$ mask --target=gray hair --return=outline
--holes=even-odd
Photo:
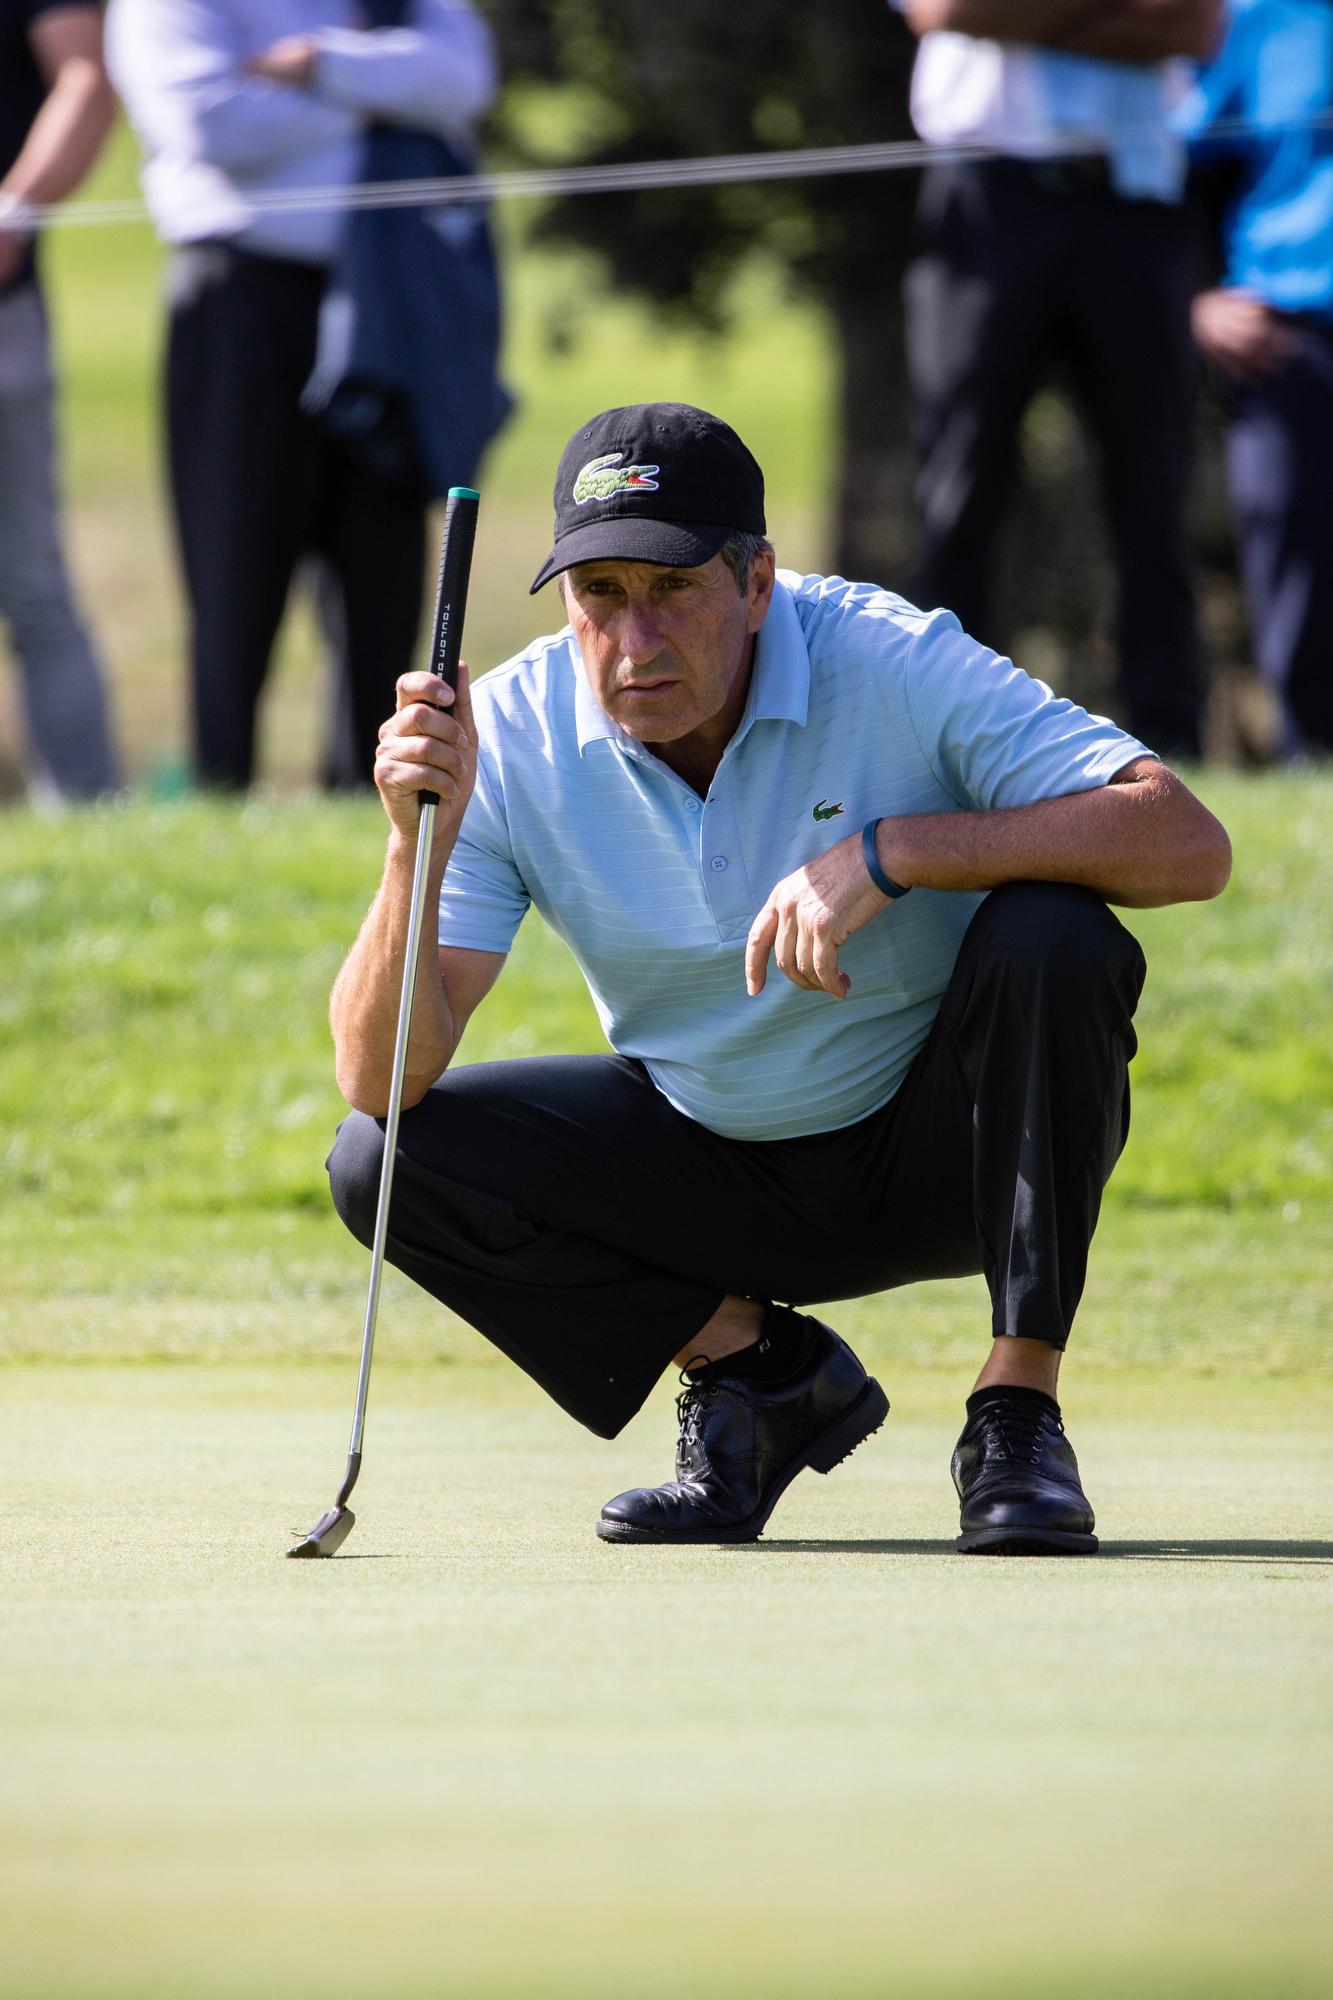
[[[756,559],[763,551],[772,549],[772,545],[762,536],[744,531],[731,531],[718,552],[733,575],[740,595],[747,592],[752,567]],[[564,599],[568,572],[561,570],[556,577],[559,594]]]
[[[763,536],[743,531],[732,531],[718,552],[734,576],[739,591],[743,596],[747,590],[753,563],[762,552],[773,547]]]

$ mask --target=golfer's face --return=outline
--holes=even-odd
[[[700,567],[675,569],[613,560],[579,565],[568,573],[565,603],[592,691],[605,711],[636,740],[669,744],[720,721],[738,722],[748,685],[753,639],[766,614],[773,587],[774,564],[770,550],[755,560],[747,590],[740,593],[733,574],[719,555]]]

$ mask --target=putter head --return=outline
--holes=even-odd
[[[343,1505],[336,1505],[319,1518],[307,1536],[287,1551],[288,1558],[309,1558],[332,1557],[348,1536],[355,1522],[355,1516],[351,1509]]]

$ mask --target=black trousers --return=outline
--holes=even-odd
[[[313,366],[324,272],[309,265],[259,256],[223,242],[179,251],[173,268],[166,366],[167,445],[171,491],[190,610],[195,764],[202,783],[244,788],[252,777],[257,706],[295,567],[303,556],[321,557],[335,596],[342,677],[326,729],[325,778],[333,783],[371,780],[379,724],[394,710],[396,678],[412,666],[424,578],[425,503],[370,475],[300,410],[300,398]]]
[[[924,1279],[984,1272],[993,1301],[992,1332],[1065,1344],[1081,1293],[1102,1190],[1127,1137],[1134,1011],[1146,968],[1138,944],[1099,900],[1083,889],[1018,883],[992,893],[971,923],[932,1031],[893,1101],[864,1121],[830,1133],[762,1143],[725,1139],[673,1109],[638,1063],[614,1055],[517,1060],[454,1068],[401,1120],[388,1237],[389,1260],[491,1339],[570,1413],[600,1435],[614,1436],[638,1409],[669,1361],[709,1319],[726,1293],[798,1303],[866,1295]],[[362,1242],[372,1242],[383,1141],[382,1122],[355,1112],[342,1125],[328,1164],[336,1209]]]
[[[1227,456],[1229,488],[1257,665],[1282,700],[1286,721],[1285,752],[1333,752],[1333,327],[1293,321],[1287,326],[1293,350],[1277,369],[1254,382],[1230,387]]]
[[[1017,434],[1025,410],[1051,360],[1063,360],[1100,452],[1107,512],[1119,581],[1117,632],[1121,702],[1127,727],[1165,755],[1198,752],[1201,696],[1188,524],[1191,439],[1197,371],[1188,322],[1194,278],[1194,227],[1183,206],[1120,197],[1075,166],[997,161],[930,165],[923,177],[917,220],[919,245],[905,282],[906,338],[920,469],[918,496],[922,540],[914,601],[955,611],[965,629],[989,643],[991,569],[997,532],[1014,476]]]

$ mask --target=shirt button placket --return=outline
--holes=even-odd
[[[732,935],[738,927],[748,928],[750,913],[745,904],[745,870],[733,864],[739,859],[729,846],[735,834],[735,818],[728,801],[710,795],[704,807],[700,829],[700,853],[704,885],[713,918],[722,937]]]

